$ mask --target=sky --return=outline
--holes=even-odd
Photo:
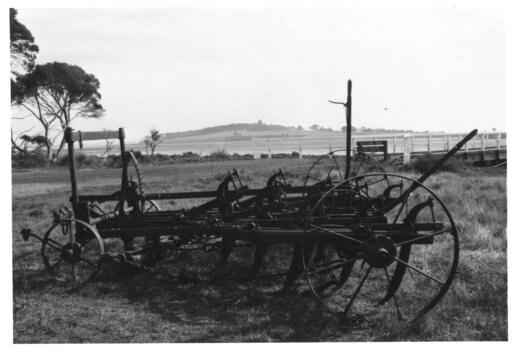
[[[468,132],[472,129],[506,131],[505,102],[505,40],[503,14],[498,10],[451,5],[429,7],[363,7],[159,8],[39,9],[19,8],[19,20],[29,28],[40,48],[37,64],[55,61],[78,65],[99,79],[105,116],[99,120],[75,120],[73,127],[82,130],[95,130],[125,128],[128,140],[138,140],[154,127],[162,132],[177,132],[230,123],[258,122],[307,127],[314,124],[339,129],[346,123],[342,106],[330,104],[327,100],[345,101],[348,78],[353,80],[353,125],[359,127],[457,132]],[[25,127],[18,121],[14,121],[14,129]]]

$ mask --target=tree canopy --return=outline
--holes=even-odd
[[[11,67],[11,73],[16,78],[32,70],[35,63],[36,55],[39,51],[39,47],[34,42],[34,38],[31,32],[27,28],[27,27],[18,21],[17,16],[18,12],[15,8],[10,8],[10,45]]]
[[[99,92],[100,82],[93,74],[86,73],[81,67],[64,63],[54,62],[41,65],[36,65],[33,71],[19,78],[16,82],[12,83],[12,103],[26,110],[39,121],[44,130],[44,136],[48,139],[47,148],[49,157],[51,147],[54,141],[49,139],[49,132],[55,122],[59,122],[61,132],[76,118],[98,118],[103,115],[104,110],[100,102],[101,96]],[[63,139],[55,156],[58,156],[64,144]]]
[[[45,114],[58,118],[64,129],[75,117],[97,118],[101,117],[104,111],[100,102],[101,96],[98,90],[100,86],[99,80],[92,74],[88,74],[81,68],[77,66],[58,62],[54,62],[41,65],[37,65],[32,72],[20,78],[16,88],[13,89],[15,101],[21,103],[25,100],[32,98],[39,99],[40,106]]]

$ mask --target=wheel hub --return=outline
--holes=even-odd
[[[77,263],[82,260],[81,259],[82,252],[80,244],[76,242],[72,242],[74,243],[67,243],[63,248],[61,252],[61,255],[64,260],[70,263]]]
[[[364,259],[370,266],[380,268],[384,268],[388,266],[393,262],[395,257],[397,253],[397,249],[392,239],[385,235],[377,235],[366,241],[364,248]]]

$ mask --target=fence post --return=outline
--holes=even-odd
[[[414,145],[414,136],[412,133],[410,140],[410,153],[414,152],[413,151]]]
[[[410,162],[412,147],[413,136],[405,135],[403,135],[403,164],[407,164]]]
[[[485,143],[486,135],[487,134],[483,133],[481,135],[481,151],[484,152],[485,150]]]
[[[428,134],[428,143],[427,147],[428,153],[431,153],[431,136],[432,135]]]
[[[397,138],[394,134],[393,139],[393,152],[394,154],[397,153],[396,150],[397,142]]]
[[[448,152],[451,148],[451,136],[450,134],[446,134],[447,146],[447,147]]]
[[[501,132],[497,133],[497,150],[501,150],[500,149],[501,133],[499,133]]]
[[[299,145],[299,159],[302,159],[302,147],[303,146]]]

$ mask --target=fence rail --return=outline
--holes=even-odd
[[[388,140],[388,152],[392,154],[404,153],[406,144],[410,140],[411,153],[417,153],[440,152],[449,150],[459,141],[467,135],[458,133],[452,134],[444,134],[436,133],[434,134],[418,134],[383,136],[361,137],[354,136],[352,141],[354,149],[357,141],[374,140]],[[479,133],[462,148],[460,152],[467,152],[473,150],[498,150],[507,148],[507,133],[494,132],[492,133]]]

